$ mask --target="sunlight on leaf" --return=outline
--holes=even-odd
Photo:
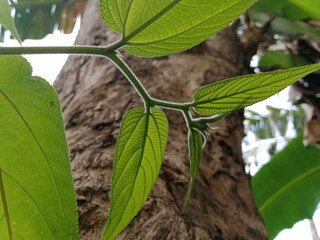
[[[16,29],[13,17],[11,15],[11,10],[8,0],[0,0],[0,25],[3,25],[6,29],[10,31],[15,38],[16,38],[19,43],[21,43],[21,40],[19,34]]]
[[[118,138],[112,178],[111,203],[106,229],[101,239],[106,240],[112,239],[116,236],[126,227],[141,208],[146,200],[150,192],[159,173],[163,158],[168,136],[168,122],[166,117],[162,110],[155,108],[150,112],[145,112],[143,108],[136,108],[129,111],[124,118],[121,125],[120,134]]]
[[[122,33],[122,44],[126,45],[124,49],[131,54],[141,56],[157,56],[166,55],[188,49],[200,43],[224,28],[253,4],[257,0],[227,0],[223,1],[201,0],[140,0],[136,1],[120,0],[100,0],[100,9],[101,15],[106,25],[114,31]]]
[[[194,95],[194,101],[193,106],[196,112],[206,115],[212,115],[227,112],[254,104],[271,96],[280,91],[300,78],[310,73],[320,69],[320,64],[315,64],[299,67],[289,69],[250,75],[241,76],[229,79],[199,88]]]
[[[252,184],[255,201],[263,218],[267,228],[270,239],[274,238],[278,232],[285,228],[290,228],[297,222],[306,218],[311,219],[314,212],[320,200],[320,190],[319,186],[320,178],[320,149],[314,146],[303,147],[303,138],[301,134],[299,137],[291,141],[284,150],[274,156],[272,160],[261,169],[252,179]]]
[[[0,166],[3,186],[1,188],[2,197],[0,201],[0,232],[1,240],[9,240],[8,229],[12,229],[13,239],[42,240],[61,239],[78,240],[77,217],[76,202],[72,179],[67,146],[59,100],[55,90],[43,79],[32,76],[32,69],[29,63],[20,56],[0,56],[0,130],[1,134],[0,143]],[[7,227],[10,218],[11,228]],[[7,210],[3,207],[7,202]]]

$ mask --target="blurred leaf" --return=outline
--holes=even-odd
[[[142,0],[138,1],[118,0],[100,0],[100,9],[101,15],[106,25],[113,30],[122,34],[122,39],[121,43],[126,46],[123,48],[130,54],[149,57],[166,55],[188,49],[200,43],[221,30],[253,4],[257,0],[224,0],[226,1],[198,0]]]
[[[271,23],[271,27],[274,32],[279,34],[286,35],[307,34],[316,39],[320,39],[320,32],[312,26],[305,22],[301,21],[293,21],[288,18],[284,17],[282,17],[276,16]],[[251,10],[249,13],[250,17],[254,20],[263,24],[267,23],[271,18],[271,17],[268,13],[255,11]]]
[[[271,67],[286,68],[302,66],[307,64],[307,62],[303,59],[299,57],[292,55],[287,54],[283,51],[266,51],[260,58],[259,63],[259,67]]]
[[[256,135],[258,139],[264,139],[275,138],[274,131],[268,118],[268,117],[262,115],[258,113],[248,109],[246,109],[246,113],[251,115],[251,117],[245,119],[250,123],[249,127],[252,132]]]
[[[301,106],[296,106],[297,108],[297,110],[293,110],[293,122],[296,133],[298,133],[303,132],[306,125],[307,120],[305,112]]]
[[[252,184],[255,200],[257,205],[266,225],[269,234],[269,238],[273,239],[282,229],[291,227],[296,222],[306,218],[311,218],[320,200],[320,190],[319,186],[320,178],[320,149],[314,146],[304,147],[302,142],[303,138],[301,134],[299,137],[291,141],[285,149],[274,156],[272,160],[261,169],[252,179]]]
[[[276,0],[260,0],[250,9],[252,10],[264,13],[277,15],[291,20],[296,20],[307,19],[312,18],[316,20],[320,19],[320,16],[316,16],[311,12],[304,8],[302,8],[297,4],[295,4],[294,0],[280,0],[282,1]],[[298,0],[296,1],[300,1],[302,0]]]
[[[267,108],[270,112],[271,116],[270,115],[272,123],[273,121],[274,126],[277,130],[280,135],[281,136],[285,136],[288,128],[289,118],[290,114],[291,116],[291,111],[286,109],[281,109],[269,106],[267,106]]]
[[[0,25],[4,26],[7,30],[9,30],[19,43],[21,43],[21,40],[18,32],[15,26],[14,21],[11,15],[11,9],[9,5],[8,0],[0,0]],[[1,29],[1,33],[3,36],[3,32]],[[0,40],[4,38],[2,37],[1,37]]]
[[[241,76],[229,79],[205,86],[197,90],[194,95],[194,101],[192,105],[196,112],[205,115],[212,115],[227,112],[247,106],[251,105],[267,98],[280,91],[300,78],[319,69],[320,68],[320,64],[314,64],[301,67],[292,68],[285,70],[280,70],[272,72],[268,72],[259,74]]]
[[[29,63],[20,56],[0,56],[0,154],[1,182],[0,191],[2,195],[0,199],[0,232],[1,240],[17,239],[38,240],[65,239],[78,240],[76,200],[74,191],[65,133],[60,105],[57,94],[51,85],[42,79],[31,75],[32,69]]]
[[[320,19],[320,1],[318,0],[290,0],[290,2],[291,2],[298,6],[302,9],[303,9],[307,12],[310,13],[318,19]]]
[[[188,141],[189,154],[190,164],[190,180],[187,193],[185,199],[184,203],[183,208],[186,208],[193,188],[195,183],[196,177],[198,173],[202,154],[203,142],[203,138],[201,134],[197,129],[192,128],[189,130]]]
[[[129,111],[125,116],[122,122],[120,132],[118,139],[112,177],[111,200],[108,221],[102,239],[105,240],[113,239],[126,227],[141,208],[146,200],[150,192],[159,173],[163,158],[168,136],[168,122],[166,117],[162,110],[157,108],[152,109],[152,112],[145,112],[143,108],[136,108]]]

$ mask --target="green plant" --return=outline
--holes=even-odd
[[[256,0],[242,0],[224,1],[217,4],[210,0],[201,1],[193,0],[186,1],[178,0],[170,1],[160,0],[122,1],[111,0],[100,2],[102,18],[108,27],[121,34],[121,39],[112,45],[104,47],[82,46],[64,47],[0,48],[0,55],[34,54],[49,53],[82,54],[98,55],[109,59],[122,71],[143,99],[144,108],[135,108],[128,112],[122,123],[117,144],[112,180],[111,205],[108,221],[102,239],[111,239],[118,235],[137,213],[144,203],[159,172],[168,136],[168,125],[166,117],[160,108],[168,108],[179,111],[184,115],[189,131],[189,148],[191,177],[184,206],[186,208],[199,167],[202,149],[205,144],[211,123],[218,121],[231,111],[256,103],[274,94],[303,76],[320,68],[320,64],[310,65],[267,73],[237,77],[203,87],[196,91],[193,101],[188,103],[176,103],[153,98],[144,88],[131,70],[122,59],[118,49],[122,48],[130,54],[146,57],[166,55],[187,49],[200,43],[226,26],[253,4]],[[27,239],[73,239],[78,239],[75,201],[70,168],[68,164],[67,151],[58,99],[52,88],[41,79],[31,76],[31,68],[23,58],[18,56],[0,56],[0,95],[3,114],[0,119],[0,125],[4,127],[4,134],[0,141],[3,148],[0,153],[0,184],[2,208],[0,214],[1,218],[6,220],[6,228],[1,226],[0,232],[6,234],[6,239],[13,239],[14,235]],[[14,27],[8,13],[0,22],[14,33]],[[33,178],[21,173],[21,165],[26,164],[25,159],[35,159],[23,169],[32,172]],[[13,199],[24,199],[30,206],[21,211],[18,202]],[[31,156],[26,155],[27,149],[20,148],[19,143],[31,142],[23,147],[30,149]],[[60,212],[56,219],[51,219],[52,212]],[[49,196],[44,194],[50,193],[50,204],[46,201]],[[194,111],[204,117],[195,117]],[[18,146],[13,153],[11,146]],[[54,139],[54,144],[46,139]],[[46,209],[51,204],[51,212]],[[30,221],[30,215],[35,216]],[[25,226],[31,223],[33,227]],[[48,179],[47,183],[41,179]]]

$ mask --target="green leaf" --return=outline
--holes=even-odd
[[[304,147],[302,142],[303,138],[301,134],[299,137],[291,141],[285,149],[279,153],[252,178],[252,184],[255,200],[257,205],[266,225],[269,234],[269,238],[272,239],[276,236],[278,232],[285,228],[288,228],[298,221],[307,218],[311,219],[316,207],[320,200],[320,190],[319,186],[320,178],[320,150],[314,146]]]
[[[11,9],[9,5],[8,0],[0,0],[0,25],[2,25],[9,30],[19,43],[21,43],[21,40],[18,32],[17,31],[15,26],[13,17],[11,15]]]
[[[192,128],[189,130],[188,141],[189,152],[190,166],[190,180],[187,193],[185,199],[184,203],[183,208],[186,208],[193,188],[195,183],[196,177],[198,173],[202,154],[203,144],[203,138],[201,134],[197,129]]]
[[[201,0],[130,0],[100,0],[100,10],[102,18],[107,26],[117,32],[122,33],[121,46],[128,45],[124,48],[128,53],[140,56],[159,56],[181,51],[193,47],[211,36],[222,29],[235,19],[253,4],[257,0],[227,0],[223,1]]]
[[[78,240],[77,217],[76,202],[72,179],[67,146],[59,100],[55,90],[43,79],[32,76],[32,69],[29,63],[23,58],[19,56],[0,56],[0,153],[1,185],[0,190],[2,196],[0,202],[0,232],[1,240],[9,240],[11,231],[14,239],[50,240],[59,239]]]
[[[293,3],[302,9],[311,14],[317,18],[319,19],[320,17],[320,1],[318,0],[288,0]]]
[[[194,99],[193,106],[196,112],[206,115],[212,115],[227,112],[254,104],[271,96],[280,91],[300,78],[320,68],[320,64],[314,64],[301,67],[298,67],[285,70],[281,70],[251,75],[246,75],[233,78],[212,84],[198,89],[194,95]]]
[[[150,192],[159,173],[163,158],[168,136],[168,123],[165,115],[160,109],[155,108],[150,112],[145,112],[143,108],[136,108],[129,111],[126,115],[121,125],[120,134],[118,138],[115,157],[112,179],[111,200],[108,221],[102,239],[107,240],[112,239],[116,236],[126,227],[141,208],[146,200]]]
[[[305,9],[298,6],[294,2],[294,0],[293,1],[289,0],[259,0],[251,9],[251,10],[256,11],[263,13],[271,14],[285,17],[286,18],[291,20],[310,19],[310,18],[317,19],[319,19]],[[300,1],[302,0],[298,0],[296,1]],[[314,0],[317,1],[319,0]]]
[[[263,54],[260,58],[259,63],[259,67],[277,67],[286,68],[293,67],[302,66],[307,64],[305,60],[299,57],[292,55],[287,54],[283,51],[267,51],[267,52]]]

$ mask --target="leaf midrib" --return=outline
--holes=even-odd
[[[166,8],[162,9],[160,12],[150,19],[143,24],[127,36],[125,36],[125,30],[127,21],[129,14],[131,8],[129,8],[125,23],[124,28],[123,39],[120,41],[123,42],[123,46],[124,45],[134,37],[141,32],[148,26],[155,22],[156,21],[175,6],[181,2],[183,0],[174,0],[173,2],[169,4]]]
[[[139,160],[139,165],[141,168],[141,164],[143,157],[144,151],[146,143],[147,136],[148,134],[149,116],[152,113],[148,112],[150,111],[149,109],[146,113],[142,113],[142,115],[141,119],[144,115],[146,118],[145,129],[143,133],[143,138],[142,149]],[[133,182],[133,186],[131,189],[130,196],[128,200],[125,205],[127,206],[121,214],[120,220],[121,220],[128,205],[128,202],[131,200],[133,191],[134,190],[135,182],[136,182],[139,171],[139,168],[136,172]],[[119,220],[110,234],[106,236],[107,238],[111,236],[115,231],[117,228],[119,224]],[[138,125],[140,121],[139,121],[136,126],[138,126]]]
[[[216,13],[212,16],[211,16],[200,22],[196,24],[191,27],[184,30],[175,35],[165,37],[158,40],[146,42],[136,43],[131,44],[137,46],[141,45],[152,44],[153,44],[167,40],[171,38],[177,37],[177,36],[189,31],[194,28],[202,24],[212,18],[217,17],[217,16],[230,8],[230,5],[229,7],[222,10]],[[127,43],[140,32],[139,32],[134,36],[132,37],[124,43]],[[231,6],[234,6],[236,5],[240,2],[238,1]],[[208,34],[211,35],[213,34]],[[223,23],[222,25],[224,25]],[[144,30],[143,28],[142,30]]]
[[[198,101],[198,99],[204,98],[208,95],[212,94],[213,91],[218,89],[216,89],[215,89],[206,94],[205,94],[197,99],[195,99],[195,102],[191,105],[194,107],[198,107],[196,106],[216,101],[227,98],[237,95],[238,95],[258,89],[267,87],[268,86],[272,84],[267,84],[269,85],[260,85],[256,87],[254,87],[238,92],[232,93],[234,94],[225,95],[221,97],[206,100]],[[311,71],[310,69],[304,72],[300,72],[294,75],[295,76],[307,73]],[[236,83],[232,83],[231,79],[227,80],[224,81],[230,81],[233,85],[234,84]],[[219,88],[219,89],[224,88],[227,86],[225,85]],[[272,74],[270,78],[277,76],[273,74]],[[286,81],[289,77],[288,77],[284,79]],[[217,83],[216,84],[218,85],[223,82]],[[259,73],[257,76],[253,76],[256,77],[260,76],[259,75]],[[293,78],[293,76],[289,76],[291,77],[289,78]],[[237,80],[241,80],[241,77],[240,79],[238,78]],[[256,81],[257,79],[253,80]],[[280,82],[282,82],[281,79]],[[224,84],[229,84],[227,83],[226,83]],[[289,85],[287,84],[286,84],[284,85]],[[262,77],[264,77],[263,75]],[[277,83],[279,83],[278,81]],[[222,83],[221,85],[223,85]]]
[[[295,185],[304,179],[319,171],[320,171],[320,166],[315,167],[317,168],[313,168],[305,173],[300,175],[296,178],[295,178],[287,184],[282,187],[273,195],[259,207],[259,211],[263,214],[263,212],[271,203],[285,192],[289,190],[289,188]]]

